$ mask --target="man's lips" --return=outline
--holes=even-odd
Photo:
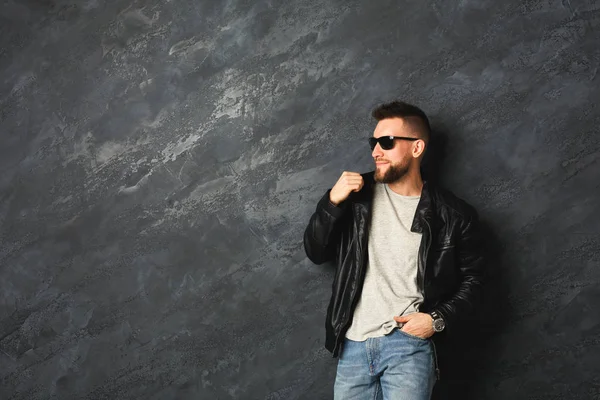
[[[390,162],[384,161],[375,161],[375,164],[378,166],[387,164]]]

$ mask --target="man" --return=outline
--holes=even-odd
[[[371,114],[378,122],[369,142],[376,167],[375,171],[364,174],[344,172],[334,186],[320,200],[304,234],[305,251],[310,260],[317,264],[331,261],[337,264],[326,321],[326,348],[339,358],[334,389],[334,399],[391,399],[416,400],[429,399],[439,374],[435,342],[459,326],[476,301],[482,282],[482,251],[477,214],[473,207],[451,193],[423,180],[419,169],[431,135],[428,118],[421,109],[403,102],[395,101],[378,107]]]

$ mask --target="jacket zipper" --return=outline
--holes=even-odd
[[[340,330],[340,334],[336,335],[336,346],[340,348],[338,355],[341,355],[341,351],[343,350],[343,340],[340,342],[340,338],[342,331],[347,331],[347,326],[350,319],[348,318],[343,325],[345,326]],[[364,261],[365,253],[368,250],[364,250],[361,254],[361,258],[360,262],[361,268],[361,276],[358,278],[362,281],[364,277],[364,270],[366,269],[364,265]],[[355,291],[353,294],[353,298],[350,311],[348,315],[352,314],[358,300]],[[368,233],[370,222],[367,218],[366,227],[366,238],[365,248],[368,248]],[[354,209],[355,214],[358,212]],[[355,215],[356,220],[357,215]],[[358,288],[358,285],[355,286]]]
[[[428,229],[429,235],[429,241],[428,241],[424,260],[423,271],[423,289],[425,293],[425,278],[426,274],[427,258],[432,240],[432,233],[430,225],[428,221],[424,219]],[[440,380],[440,372],[438,360],[436,347],[432,338],[430,341],[432,345],[434,358],[434,366],[436,374],[436,380]]]
[[[440,381],[440,372],[438,360],[437,355],[436,347],[433,339],[430,340],[433,348],[434,361],[434,365],[436,374],[436,380]]]
[[[423,260],[422,259],[423,265],[423,277],[422,275],[423,290],[425,293],[425,282],[427,263],[427,258],[432,240],[432,233],[431,228],[429,223],[425,218],[424,221],[427,226],[429,234],[429,238]]]

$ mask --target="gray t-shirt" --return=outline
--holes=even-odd
[[[374,190],[368,247],[368,264],[362,293],[354,313],[352,324],[346,334],[347,338],[356,341],[363,341],[370,337],[377,337],[386,335],[399,325],[392,317],[418,312],[424,298],[417,285],[418,251],[421,240],[421,234],[410,231],[420,196],[403,196],[396,193],[385,184],[377,183]]]

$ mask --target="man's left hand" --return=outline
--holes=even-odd
[[[417,312],[403,316],[395,316],[394,320],[400,323],[403,323],[401,330],[411,335],[426,339],[432,336],[435,332],[433,328],[433,319],[430,314]]]

